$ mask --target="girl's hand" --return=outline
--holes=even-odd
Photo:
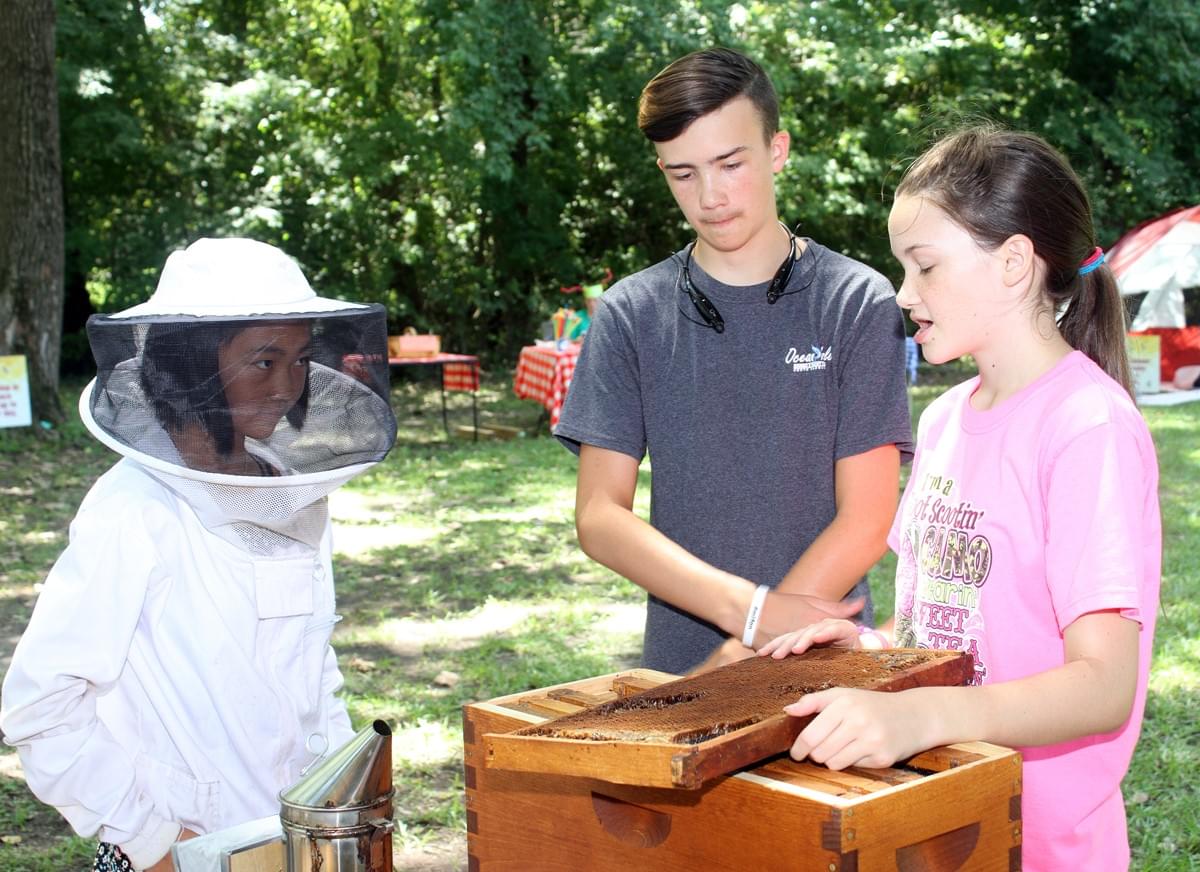
[[[828,618],[789,633],[779,636],[762,646],[758,652],[759,657],[770,655],[777,659],[781,659],[791,654],[798,654],[816,646],[832,646],[850,648],[860,648],[858,628],[853,622],[841,619]]]
[[[929,717],[919,704],[919,695],[906,691],[882,692],[843,688],[834,688],[807,695],[783,709],[789,715],[804,717],[815,713],[816,717],[801,731],[791,748],[791,756],[798,761],[807,758],[839,771],[851,765],[872,768],[887,767],[928,747],[922,740],[924,723]]]

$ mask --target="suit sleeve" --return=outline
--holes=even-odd
[[[4,684],[0,723],[6,743],[17,748],[29,787],[39,799],[57,808],[80,835],[98,834],[102,840],[117,844],[138,868],[157,862],[179,835],[180,826],[161,815],[138,786],[133,762],[96,716],[96,700],[116,683],[123,669],[149,586],[163,577],[153,540],[137,512],[113,515],[102,505],[81,512],[71,526],[69,545],[49,573],[28,626],[17,647]]]

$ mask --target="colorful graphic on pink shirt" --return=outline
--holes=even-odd
[[[988,670],[979,650],[979,640],[983,638],[983,621],[979,610],[980,594],[991,571],[993,550],[988,538],[977,530],[986,512],[969,501],[956,500],[954,479],[928,472],[918,482],[904,519],[897,573],[897,599],[896,642],[898,646],[967,651],[975,658],[975,675],[971,684],[981,684]]]

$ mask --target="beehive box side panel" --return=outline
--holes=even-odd
[[[480,774],[484,767],[482,737],[486,731],[510,729],[524,722],[487,703],[464,705],[463,710],[463,752],[465,803],[467,814],[468,835],[472,831],[480,796]]]
[[[596,778],[611,782],[656,787],[672,787],[680,784],[674,774],[686,768],[686,759],[695,752],[688,749],[683,751],[677,746],[651,743],[629,744],[612,742],[608,743],[511,735],[501,732],[485,734],[483,738],[483,762],[487,768]],[[700,786],[698,782],[684,786]]]
[[[584,778],[485,769],[477,773],[476,790],[469,807],[468,846],[474,869],[487,872],[520,868],[529,872],[556,872],[561,869],[625,872],[648,869],[657,872],[745,872],[796,872],[840,866],[841,854],[822,843],[830,821],[830,807],[741,778],[721,778],[702,791],[629,787]]]
[[[533,722],[539,722],[545,718],[523,714],[516,714],[509,710],[486,703],[464,705],[463,710],[463,731],[464,765],[468,767],[482,768],[485,762],[484,757],[483,736],[488,733],[515,729]]]
[[[996,747],[993,755],[911,782],[880,791],[842,811],[841,851],[857,850],[860,869],[923,868],[959,868],[975,870],[1009,870],[1011,850],[1021,843],[1020,799],[1021,789],[1020,757],[1018,753]]]

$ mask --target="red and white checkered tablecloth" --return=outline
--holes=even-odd
[[[389,366],[415,366],[436,365],[442,368],[444,389],[448,391],[477,392],[479,385],[479,360],[477,356],[442,352],[438,354],[420,357],[389,358]]]
[[[514,392],[519,398],[535,400],[548,410],[550,427],[556,426],[571,381],[581,346],[575,343],[570,343],[562,350],[549,346],[525,346],[520,352],[513,385]]]

